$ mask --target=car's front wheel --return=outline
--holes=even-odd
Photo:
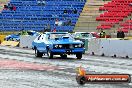
[[[76,54],[77,59],[81,59],[82,57],[82,53],[77,53],[79,54]]]
[[[49,59],[53,58],[53,54],[48,48],[47,53],[47,55]]]
[[[35,50],[35,56],[38,57],[42,57],[43,55],[43,53],[40,53],[36,48]]]

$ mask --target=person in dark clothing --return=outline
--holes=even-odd
[[[99,35],[100,35],[100,38],[102,38],[102,30]]]
[[[48,26],[51,26],[48,24],[44,26],[44,31],[42,32],[50,32],[50,30]]]
[[[43,32],[50,32],[51,30],[50,24],[46,24],[48,25],[45,25],[44,29],[45,31]]]
[[[67,10],[64,10],[64,14],[68,13],[67,12]]]
[[[106,34],[104,31],[101,31],[100,36],[100,38],[105,38]]]
[[[8,7],[7,5],[6,5],[4,5],[4,9],[6,9],[7,11]]]
[[[124,32],[122,30],[121,32],[121,38],[124,38],[125,36]]]
[[[125,36],[124,32],[120,30],[120,31],[117,32],[117,38],[124,38]]]
[[[120,33],[121,32],[117,31],[117,38],[120,38]]]
[[[117,32],[117,38],[122,38],[122,31],[121,30]]]
[[[70,26],[71,26],[72,23],[70,19],[68,19],[67,25]]]
[[[77,14],[77,10],[75,8],[74,13],[75,14]]]
[[[13,10],[13,5],[12,4],[8,4],[8,8],[11,10]]]

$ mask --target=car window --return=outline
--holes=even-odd
[[[31,32],[27,32],[29,36],[30,35],[33,35],[35,33]]]
[[[81,37],[80,36],[80,34],[78,33],[74,36],[77,38]]]
[[[83,33],[81,34],[83,38],[84,36],[85,38],[90,37],[90,34],[88,33]]]
[[[72,39],[72,36],[70,34],[66,33],[67,34],[51,34],[49,35],[49,39],[53,39],[54,41],[55,38],[59,38],[68,37]]]

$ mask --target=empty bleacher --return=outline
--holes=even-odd
[[[132,8],[132,4],[131,6],[132,0],[113,0],[111,1],[106,4],[105,4],[101,7],[99,7],[100,12],[101,11],[104,11],[104,13],[100,14],[97,18],[96,16],[96,21],[100,21],[100,23],[97,27],[97,29],[101,29],[106,30],[112,29],[116,31],[121,30],[122,30],[127,33],[128,32],[128,28],[131,26],[127,27],[129,26],[126,26],[126,23],[124,23],[128,18],[129,20],[129,16],[131,16]]]
[[[16,7],[16,10],[4,9],[1,11],[0,16],[0,31],[10,31],[14,30],[15,31],[19,31],[24,29],[25,30],[31,30],[42,31],[46,29],[48,24],[49,26],[50,24],[50,28],[52,31],[55,27],[57,31],[67,31],[72,32],[74,28],[80,14],[81,13],[86,1],[87,0],[9,0],[11,1],[6,4],[8,5],[12,5]],[[55,23],[56,19],[57,19],[62,22],[67,22],[65,21],[69,20],[71,21],[71,25],[66,25],[56,26]],[[67,12],[64,12],[65,11]],[[74,12],[75,11],[77,12]]]
[[[132,20],[127,20],[124,22],[120,23],[120,28],[117,29],[117,31],[123,30],[126,34],[127,33],[131,30],[132,30]]]
[[[108,2],[110,1],[105,1],[105,2],[102,0],[87,0],[87,1],[83,9],[82,13],[81,13],[79,18],[77,22],[75,27],[75,31],[81,31],[79,30],[87,32],[90,31],[88,32],[93,31],[97,31],[96,28],[99,24],[99,21],[96,21],[96,17],[100,15],[102,12],[99,11],[99,7],[103,6],[103,5]]]
[[[108,33],[109,35],[109,33],[113,34],[111,33],[116,33],[117,31],[122,30],[126,33],[132,33],[132,20],[131,22],[132,15],[131,17],[132,9],[132,0],[87,0],[87,1],[79,18],[76,24],[75,31],[81,31],[79,30],[87,32],[93,31],[100,32],[101,29]]]

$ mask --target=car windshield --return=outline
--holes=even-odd
[[[70,37],[68,38],[72,39],[74,38],[68,33],[61,33],[57,34],[53,33],[54,34],[50,34],[50,39],[61,38],[66,37]]]
[[[30,35],[34,35],[34,32],[27,32],[29,36]]]

